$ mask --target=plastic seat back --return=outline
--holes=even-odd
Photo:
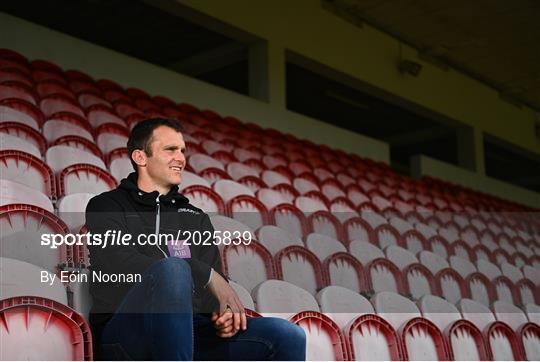
[[[324,286],[324,279],[321,264],[316,255],[307,249],[301,246],[290,246],[276,253],[275,260],[277,271],[277,278],[287,281],[300,287],[314,295]]]
[[[302,240],[298,237],[285,230],[273,225],[265,225],[260,228],[256,231],[257,237],[259,242],[267,248],[273,256],[274,255],[281,250],[286,247],[293,245],[303,246]]]
[[[0,133],[0,150],[14,150],[28,153],[38,158],[41,158],[41,153],[39,149],[35,145],[24,140],[18,137],[8,134],[4,133]]]
[[[332,285],[326,287],[317,293],[316,298],[320,306],[322,312],[334,320],[342,330],[352,320],[360,315],[369,314],[374,314],[374,309],[370,302],[363,296],[349,289],[339,286]]]
[[[33,264],[23,261],[4,257],[0,257],[0,287],[2,300],[13,297],[38,296],[50,299],[68,305],[66,290],[57,275],[53,280],[53,273],[47,272],[48,283],[41,282],[41,276],[42,268]]]
[[[130,173],[134,171],[133,167],[130,160],[126,158],[119,158],[112,161],[109,168],[111,174],[119,184],[122,179],[127,177]],[[183,176],[184,178],[184,173]]]
[[[74,193],[65,196],[58,200],[57,204],[59,217],[63,220],[72,232],[78,232],[85,222],[85,213],[86,207],[91,198],[97,194],[91,193]]]
[[[54,176],[52,171],[49,166],[39,159],[30,154],[18,151],[8,150],[0,151],[0,173],[2,179],[20,183],[36,190],[50,197],[55,195],[56,191]]]
[[[1,198],[0,202],[0,206],[11,204],[29,204],[46,210],[52,213],[54,212],[54,208],[48,196],[35,189],[20,183],[5,179],[1,179],[0,189]]]
[[[373,260],[379,258],[385,258],[384,253],[379,248],[372,244],[368,242],[361,240],[353,240],[349,245],[349,252],[356,258],[365,266],[369,264]]]
[[[53,146],[48,149],[45,156],[47,165],[51,168],[53,172],[58,173],[70,166],[78,164],[87,164],[95,166],[104,170],[108,170],[107,169],[103,161],[98,157],[90,153],[74,148],[69,147],[67,146],[59,145],[57,146]]]
[[[223,264],[223,270],[232,280],[238,283],[250,291],[263,281],[275,278],[274,266],[272,262],[272,256],[269,251],[260,244],[252,240],[248,245],[233,245],[237,243],[229,245],[222,246]]]
[[[0,240],[2,253],[1,257],[6,257],[28,262],[43,268],[51,272],[55,272],[58,265],[67,262],[66,245],[63,244],[54,249],[50,246],[42,245],[42,235],[47,236],[50,240],[50,234],[58,234],[64,235],[69,231],[66,225],[55,215],[43,209],[34,206],[22,204],[12,204],[0,207],[0,225],[2,229],[2,235]]]
[[[295,285],[285,281],[279,280],[267,280],[253,289],[251,293],[256,304],[257,310],[260,314],[286,318],[286,319],[295,314],[302,311],[319,311],[319,307],[313,295],[307,291]]]
[[[346,252],[345,246],[339,241],[323,234],[311,233],[306,238],[306,244],[307,248],[317,256],[321,262],[331,255],[338,252]]]

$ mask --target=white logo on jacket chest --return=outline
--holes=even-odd
[[[186,212],[191,213],[197,215],[201,214],[200,213],[194,210],[187,208],[180,208],[176,211],[179,212]]]

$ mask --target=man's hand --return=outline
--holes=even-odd
[[[219,314],[215,312],[212,315],[212,320],[217,330],[217,335],[223,338],[228,338],[234,336],[240,329],[245,330],[247,329],[247,319],[245,313],[244,307],[235,291],[219,273],[213,273],[207,289],[216,297],[219,302],[220,306]]]

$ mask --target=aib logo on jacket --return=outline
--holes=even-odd
[[[169,255],[172,257],[177,257],[185,259],[187,258],[191,258],[191,252],[189,246],[188,244],[187,246],[187,240],[178,240],[171,239],[167,240],[167,246],[169,251]]]

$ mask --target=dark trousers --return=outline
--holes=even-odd
[[[114,315],[105,327],[101,336],[101,350],[102,358],[108,360],[286,360],[306,360],[306,339],[304,331],[296,325],[280,318],[248,318],[247,330],[239,332],[231,338],[219,338],[208,314],[192,314],[192,293],[193,289],[190,266],[182,259],[173,257],[156,262],[142,276],[142,282],[133,286]]]

